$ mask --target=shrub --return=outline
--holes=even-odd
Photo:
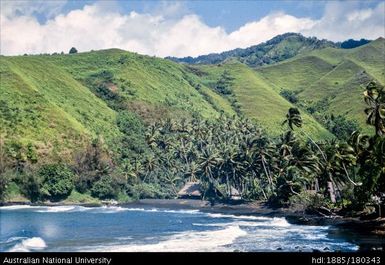
[[[1,174],[0,175],[0,201],[4,201],[6,195],[6,191],[11,180],[11,174],[7,173],[9,172],[5,172]]]
[[[53,164],[49,165],[46,165],[41,168],[38,173],[42,180],[43,181],[41,190],[44,197],[48,198],[52,200],[59,200],[67,197],[71,192],[74,187],[74,174],[69,168],[64,165],[60,164]]]
[[[215,90],[219,93],[223,95],[229,95],[233,94],[232,87],[233,81],[234,79],[226,69],[222,74],[218,80],[215,85]]]
[[[353,132],[360,130],[359,124],[355,121],[349,120],[344,117],[340,115],[336,116],[332,115],[328,116],[325,116],[322,122],[325,127],[331,132],[335,135],[336,135],[338,139],[347,140],[349,139]]]
[[[90,77],[95,80],[97,81],[112,82],[114,79],[114,73],[112,71],[108,70],[102,70],[98,72],[91,75]]]
[[[137,115],[131,112],[127,111],[123,111],[119,113],[117,117],[117,123],[119,130],[125,134],[129,134],[136,133],[143,134],[145,130],[143,123],[141,121]]]
[[[145,139],[145,128],[142,122],[137,115],[131,112],[123,111],[118,113],[117,120],[117,125],[119,129],[124,135],[120,138],[119,151],[121,158],[132,158],[143,155],[145,153],[146,153],[148,148]]]
[[[285,89],[280,92],[280,95],[286,99],[290,102],[295,104],[296,102],[297,104],[298,100],[296,93],[290,90],[287,90]]]
[[[32,202],[35,202],[41,199],[41,179],[37,176],[33,174],[24,175],[24,174],[18,176],[18,180],[21,191],[22,194]]]
[[[139,183],[141,184],[134,185],[129,188],[128,193],[133,199],[155,198],[163,198],[165,197],[163,193],[161,192],[161,188],[159,185],[155,184],[143,183]]]
[[[93,139],[91,143],[88,144],[85,150],[81,150],[75,157],[76,162],[75,165],[75,169],[77,174],[75,177],[75,182],[76,190],[83,193],[91,189],[92,185],[97,181],[104,175],[107,175],[113,165],[111,157],[109,152],[105,145],[102,137],[98,137]]]
[[[307,191],[303,191],[297,195],[292,196],[289,200],[289,203],[291,208],[299,211],[302,210],[306,211],[309,213],[319,213],[319,210],[323,208],[329,208],[330,206],[327,199],[319,193],[311,193]]]
[[[78,52],[76,48],[74,47],[73,47],[69,50],[69,54],[74,54]]]
[[[91,190],[91,195],[94,197],[101,199],[113,199],[117,197],[119,193],[120,189],[119,184],[114,178],[109,175],[105,176],[104,175],[101,179],[94,183],[94,184]]]

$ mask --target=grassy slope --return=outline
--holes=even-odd
[[[91,137],[100,134],[108,141],[120,134],[116,124],[116,112],[92,92],[85,81],[91,75],[106,69],[114,74],[115,92],[124,98],[128,109],[142,111],[146,109],[148,116],[159,118],[170,113],[177,117],[184,116],[189,116],[193,113],[209,118],[219,116],[219,110],[232,114],[234,113],[228,102],[205,86],[199,92],[188,83],[188,75],[183,66],[166,60],[139,55],[114,49],[108,50],[71,55],[1,57],[0,71],[1,75],[0,98],[1,103],[0,110],[0,128],[2,134],[6,133],[6,139],[13,139],[25,143],[33,142],[40,152],[50,153],[54,142],[60,143],[61,151],[69,151]],[[123,57],[124,61],[118,61]]]
[[[204,81],[208,86],[212,86],[223,72],[224,70],[228,70],[234,79],[232,87],[237,100],[241,104],[241,109],[247,116],[263,126],[269,134],[277,136],[287,128],[281,126],[282,123],[289,108],[294,106],[283,98],[272,88],[270,84],[256,74],[252,69],[241,63],[235,62],[229,62],[218,66],[200,66],[201,69],[210,74],[204,77]],[[305,130],[318,139],[331,137],[333,136],[310,116],[304,113],[304,126]]]
[[[207,118],[217,116],[217,112],[212,105],[207,102],[200,93],[189,84],[184,73],[183,66],[163,59],[135,54],[116,49],[85,53],[68,56],[58,56],[49,58],[55,63],[73,74],[74,78],[78,80],[83,80],[92,74],[105,70],[110,71],[114,73],[114,82],[117,86],[117,92],[125,97],[130,101],[134,101],[138,100],[146,104],[161,105],[169,109],[176,111],[184,111],[190,113],[195,112]]]
[[[1,88],[0,99],[8,105],[2,110],[13,112],[8,116],[2,115],[1,125],[2,131],[6,133],[9,138],[37,144],[41,148],[50,148],[53,142],[58,142],[67,147],[71,148],[86,138],[97,133],[113,136],[119,134],[114,124],[115,114],[103,101],[95,97],[88,89],[72,78],[69,74],[40,57],[20,57],[8,58],[2,57],[1,64]]]
[[[366,45],[353,49],[347,50],[328,48],[311,52],[294,58],[278,64],[257,69],[257,74],[264,78],[268,82],[278,91],[282,89],[287,89],[299,92],[299,98],[310,103],[316,102],[325,98],[329,98],[330,102],[329,113],[346,115],[350,119],[358,121],[365,131],[369,130],[365,124],[364,105],[362,97],[363,87],[369,80],[374,79],[383,85],[385,84],[384,69],[385,54],[384,43],[384,39],[379,39]]]
[[[108,139],[119,134],[115,121],[116,112],[91,92],[86,81],[88,77],[103,70],[113,72],[115,92],[124,98],[128,109],[141,113],[147,111],[146,115],[155,119],[168,115],[176,117],[198,115],[208,118],[217,116],[221,110],[229,114],[235,113],[228,101],[209,88],[216,82],[226,68],[235,78],[233,88],[237,99],[246,115],[254,119],[274,135],[278,135],[282,130],[281,123],[291,104],[279,95],[281,88],[299,91],[299,97],[311,103],[329,96],[330,104],[329,112],[346,114],[349,118],[358,120],[364,125],[363,103],[361,95],[362,89],[361,84],[373,77],[384,85],[384,39],[380,39],[367,45],[348,50],[329,48],[314,51],[271,66],[260,68],[254,71],[243,64],[230,61],[219,66],[198,66],[207,74],[195,75],[185,66],[167,60],[136,54],[114,49],[70,55],[1,57],[0,71],[1,75],[0,98],[2,115],[0,117],[1,133],[7,132],[8,136],[25,142],[35,142],[46,149],[52,148],[52,142],[60,142],[68,149],[92,135],[101,134]],[[320,138],[331,135],[309,116],[305,115],[305,129]],[[194,84],[201,84],[200,89],[193,88]]]

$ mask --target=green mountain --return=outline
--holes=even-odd
[[[231,115],[235,113],[228,102],[215,92],[203,86],[199,91],[194,87],[194,75],[190,78],[184,67],[169,61],[114,49],[87,53],[66,55],[45,55],[6,57],[1,56],[0,73],[1,77],[0,98],[0,132],[8,140],[13,140],[24,144],[33,143],[42,154],[53,154],[53,146],[60,146],[60,152],[65,153],[82,146],[90,139],[100,135],[110,144],[120,133],[116,122],[117,110],[124,109],[136,113],[147,123],[163,118],[200,116],[205,118],[218,117],[220,110]]]
[[[340,44],[325,40],[320,40],[314,37],[304,37],[303,35],[296,33],[284,33],[286,34],[279,35],[266,42],[243,49],[240,48],[225,52],[199,56],[195,58],[191,57],[178,58],[172,57],[167,57],[170,59],[177,62],[181,62],[191,64],[217,64],[225,61],[229,59],[235,59],[252,67],[267,65],[273,64],[293,57],[299,54],[305,53],[309,51],[330,47],[339,47]]]
[[[227,72],[232,78],[231,84],[232,94],[230,98],[234,101],[233,105],[237,106],[242,114],[251,119],[262,126],[270,135],[277,136],[287,129],[281,125],[283,121],[288,109],[295,106],[277,93],[267,81],[262,78],[252,69],[246,65],[237,61],[233,61],[216,66],[208,65],[196,67],[205,73],[201,78],[203,83],[215,91],[215,87],[223,72]],[[332,137],[331,133],[324,128],[312,117],[304,112],[303,115],[305,130],[314,136],[319,139]]]
[[[227,198],[233,186],[249,199],[272,199],[279,203],[287,203],[292,195],[301,193],[306,179],[308,186],[316,178],[326,192],[331,175],[340,181],[346,181],[345,174],[352,173],[353,181],[364,183],[361,201],[368,201],[377,191],[373,189],[371,172],[384,172],[380,166],[383,156],[372,156],[373,152],[361,152],[365,157],[356,160],[347,145],[336,144],[331,141],[318,145],[315,141],[345,137],[353,127],[348,121],[357,121],[366,132],[372,133],[373,128],[366,127],[362,92],[367,83],[373,80],[380,84],[385,85],[384,68],[385,40],[381,38],[356,48],[344,49],[329,47],[319,49],[296,45],[298,35],[288,34],[286,38],[264,53],[274,64],[257,67],[249,59],[229,58],[218,64],[186,64],[114,49],[82,53],[0,57],[0,200],[59,201],[65,199],[69,202],[93,202],[95,198],[125,201],[142,198],[174,198],[185,182],[198,179],[204,183],[204,193],[215,198]],[[332,122],[347,128],[342,137],[322,118],[326,114],[340,115]],[[379,135],[383,132],[383,121],[374,123]],[[287,50],[295,51],[286,61]],[[376,100],[383,100],[383,92],[379,89],[380,96]],[[358,169],[356,161],[365,161]],[[369,142],[376,143],[376,135]],[[374,161],[368,168],[366,161]],[[293,130],[280,137],[289,128]],[[359,179],[354,173],[361,171]]]
[[[365,116],[363,112],[365,105],[362,99],[363,95],[364,87],[370,80],[374,80],[383,86],[385,83],[385,42],[384,38],[380,38],[363,46],[351,49],[338,49],[330,47],[309,52],[277,64],[256,69],[256,74],[278,93],[284,90],[293,91],[301,102],[302,107],[310,109],[315,108],[317,112],[344,116],[351,120],[358,121],[361,127],[368,132],[368,128],[365,124]]]
[[[71,154],[74,150],[83,148],[92,139],[101,135],[108,145],[116,145],[116,139],[122,135],[117,124],[117,114],[123,110],[134,113],[146,124],[166,118],[188,118],[193,117],[212,118],[219,117],[222,112],[231,115],[244,115],[260,125],[272,136],[278,136],[284,129],[281,125],[287,111],[293,104],[279,94],[284,90],[294,91],[301,104],[297,104],[303,113],[305,130],[318,139],[334,137],[310,113],[307,109],[323,104],[326,113],[341,114],[349,119],[358,121],[365,129],[361,86],[373,78],[384,85],[384,39],[379,39],[361,47],[350,49],[328,48],[313,50],[306,45],[296,50],[300,54],[290,59],[273,65],[252,69],[238,59],[229,59],[224,63],[216,65],[192,65],[180,64],[164,59],[140,55],[116,49],[66,55],[1,56],[0,73],[1,77],[0,96],[0,133],[8,141],[18,142],[24,145],[33,144],[41,156],[46,156]],[[282,40],[265,54],[271,54],[280,47],[284,50],[304,37],[297,34],[287,34],[274,38]],[[224,72],[230,76],[230,94],[224,94],[217,89]],[[328,42],[313,41],[318,48],[323,45],[330,46]]]

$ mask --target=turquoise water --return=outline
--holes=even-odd
[[[0,251],[56,251],[60,252],[73,251],[117,251],[121,252],[146,251],[190,251],[194,252],[209,251],[311,251],[315,250],[324,251],[356,251],[358,246],[349,242],[342,237],[335,236],[335,228],[326,226],[309,226],[289,224],[284,218],[276,218],[253,216],[239,216],[223,214],[202,212],[198,210],[171,210],[150,208],[96,207],[90,208],[79,206],[58,206],[54,207],[36,206],[8,206],[0,208]]]

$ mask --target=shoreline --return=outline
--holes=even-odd
[[[238,215],[248,215],[274,217],[285,217],[292,221],[296,220],[296,224],[309,225],[339,225],[343,223],[367,223],[375,221],[378,222],[384,222],[385,226],[385,218],[366,220],[362,220],[357,217],[329,216],[323,216],[315,214],[307,213],[289,208],[273,208],[262,202],[256,201],[252,202],[228,203],[216,202],[212,204],[211,202],[202,200],[192,199],[140,199],[140,200],[128,202],[107,201],[93,202],[67,202],[63,201],[55,202],[40,202],[34,203],[27,201],[17,201],[1,202],[0,207],[5,206],[27,205],[32,206],[45,206],[49,207],[56,206],[75,206],[92,207],[113,206],[138,208],[140,207],[157,208],[188,209],[194,209],[206,212],[220,213]]]
[[[274,218],[275,217],[285,218],[288,223],[296,225],[329,226],[336,228],[332,230],[332,236],[342,237],[346,237],[356,244],[360,246],[360,251],[381,250],[385,249],[385,218],[370,220],[362,220],[356,217],[331,217],[305,213],[304,211],[298,211],[288,208],[272,208],[261,202],[253,202],[233,204],[216,203],[212,204],[208,201],[189,199],[143,199],[137,201],[121,203],[115,202],[85,203],[46,202],[42,203],[20,202],[4,202],[0,204],[0,210],[2,206],[26,205],[33,206],[72,206],[95,207],[110,206],[130,208],[149,208],[198,210],[204,212],[234,215],[261,216]]]

